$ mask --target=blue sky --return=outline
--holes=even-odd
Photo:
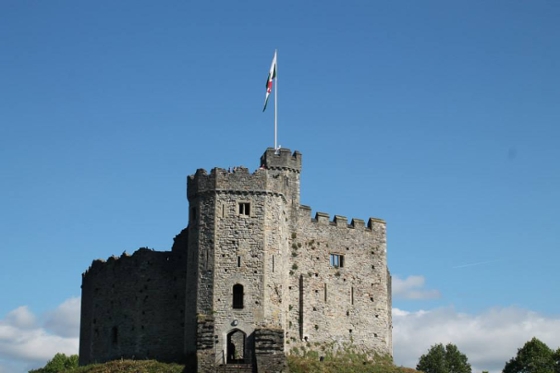
[[[186,176],[201,168],[245,166],[254,171],[264,150],[273,144],[273,105],[263,114],[264,86],[274,49],[278,49],[279,145],[303,152],[302,202],[317,211],[359,218],[378,217],[387,220],[389,266],[394,277],[395,361],[412,367],[432,343],[456,343],[478,370],[498,371],[533,334],[555,348],[560,347],[560,275],[557,269],[560,258],[560,104],[560,3],[556,1],[397,1],[371,1],[278,2],[254,1],[156,2],[138,1],[58,2],[0,1],[0,230],[2,257],[0,268],[0,373],[13,373],[42,365],[58,350],[76,354],[81,274],[95,260],[144,246],[167,251],[175,235],[187,225]]]

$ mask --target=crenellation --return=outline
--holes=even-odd
[[[370,217],[368,223],[368,228],[372,229],[375,225],[381,225],[385,226],[386,224],[386,222],[384,220],[377,218]]]
[[[291,171],[299,173],[301,170],[301,152],[296,151],[292,154],[290,150],[282,148],[276,150],[273,148],[268,148],[261,158],[261,166],[267,169],[277,169]]]
[[[338,227],[341,227],[348,228],[348,222],[346,217],[338,215],[335,215],[333,220],[334,224]]]
[[[330,222],[330,218],[328,213],[318,212],[317,211],[315,218],[315,219],[319,224],[323,224],[328,225]]]
[[[355,229],[363,229],[365,228],[365,224],[364,220],[355,218],[352,218],[351,223],[350,225]]]
[[[370,218],[366,227],[365,220],[336,215],[331,222],[328,213],[317,212],[313,218],[311,207],[300,204],[301,152],[268,148],[260,159],[260,167],[251,174],[245,166],[231,169],[214,168],[209,172],[199,169],[187,178],[187,196],[189,204],[189,225],[175,237],[171,251],[160,252],[143,248],[133,253],[94,261],[82,276],[82,305],[80,343],[80,364],[132,356],[174,361],[193,358],[194,370],[209,372],[224,363],[256,361],[259,368],[281,371],[285,365],[285,356],[299,348],[313,346],[336,354],[350,344],[357,350],[370,354],[377,353],[392,354],[390,276],[387,266],[386,245],[386,224],[382,219]]]

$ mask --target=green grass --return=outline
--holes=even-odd
[[[185,367],[184,365],[163,363],[153,360],[117,360],[101,364],[94,364],[65,370],[57,373],[186,373]],[[37,370],[37,372],[41,372],[41,370]]]
[[[305,356],[299,356],[291,355],[287,357],[290,373],[307,373],[311,372],[326,373],[418,373],[415,369],[395,366],[392,362],[391,358],[382,357],[378,357],[373,361],[366,360],[363,355],[350,353],[335,357],[326,355],[323,361],[319,361],[319,356],[314,353],[310,353]],[[94,364],[65,370],[58,373],[192,373],[186,370],[184,365],[163,363],[152,360],[118,360],[100,364]]]
[[[288,355],[288,365],[290,369],[290,373],[304,373],[308,372],[329,373],[418,373],[415,369],[394,366],[392,358],[387,356],[375,356],[373,361],[364,354],[349,352],[334,356],[326,353],[321,362],[317,353],[313,351],[309,351],[302,356],[298,355]]]

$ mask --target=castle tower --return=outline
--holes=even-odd
[[[123,358],[152,359],[193,363],[191,370],[213,373],[218,365],[232,363],[256,363],[257,371],[278,372],[284,369],[285,355],[313,350],[319,354],[349,351],[392,355],[391,278],[387,267],[386,224],[382,219],[370,218],[366,221],[337,215],[331,220],[326,213],[318,212],[312,218],[311,208],[300,204],[301,153],[288,150],[268,148],[260,159],[259,168],[251,174],[247,168],[200,170],[187,178],[187,196],[189,204],[189,226],[176,236],[171,251],[160,252],[145,248],[128,255],[95,261],[83,275],[80,342],[80,365]]]
[[[197,353],[199,369],[204,369],[204,365],[227,360],[253,361],[256,329],[275,329],[281,331],[282,338],[286,320],[282,301],[285,297],[283,290],[287,274],[288,237],[292,229],[290,225],[299,205],[299,191],[301,164],[301,154],[297,152],[293,154],[287,149],[268,149],[261,158],[260,168],[252,174],[242,167],[229,170],[215,168],[209,174],[203,169],[188,178],[187,192],[189,207],[186,308],[185,313],[185,348],[188,353]]]

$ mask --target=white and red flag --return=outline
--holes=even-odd
[[[273,84],[273,80],[276,78],[277,68],[277,58],[276,51],[275,51],[272,62],[270,70],[268,76],[266,84],[266,93],[263,111],[263,113],[266,109],[268,100],[270,95],[272,91]]]

